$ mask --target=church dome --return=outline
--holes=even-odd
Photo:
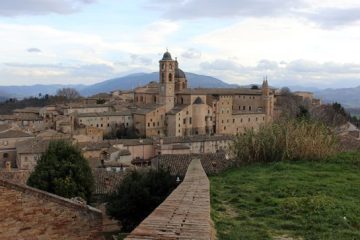
[[[194,104],[204,104],[203,100],[199,97],[197,97],[193,103]]]
[[[172,60],[171,54],[167,51],[166,51],[163,56],[162,60]]]
[[[186,78],[186,76],[184,72],[179,68],[178,67],[175,71],[175,78]]]

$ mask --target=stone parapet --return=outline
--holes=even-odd
[[[91,207],[83,204],[23,185],[18,184],[0,179],[0,210],[1,214],[0,229],[0,239],[14,240],[17,239],[58,239],[79,240],[102,239],[101,233],[102,231],[102,214],[100,210]]]
[[[189,239],[206,240],[213,239],[213,232],[210,214],[210,191],[209,181],[199,159],[193,159],[190,164],[183,182],[179,185],[161,205],[157,208],[135,229],[127,236],[126,240],[145,239]]]

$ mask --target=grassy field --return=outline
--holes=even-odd
[[[293,163],[281,162],[269,164],[257,164],[229,170],[217,176],[211,177],[211,195],[212,217],[216,227],[219,239],[245,239],[249,240],[264,239],[285,239],[289,237],[296,239],[334,239],[338,240],[355,239],[360,239],[360,153],[347,153],[338,156],[334,159],[322,162],[297,162]]]

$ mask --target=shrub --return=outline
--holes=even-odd
[[[82,156],[81,152],[70,143],[63,141],[54,141],[49,143],[49,146],[46,152],[42,155],[35,168],[35,169],[30,176],[27,182],[28,185],[36,188],[68,198],[76,197],[80,197],[88,201],[90,200],[91,194],[94,188],[94,181],[91,169],[86,159]]]
[[[335,153],[336,145],[335,136],[330,133],[324,124],[317,122],[311,122],[304,120],[299,121],[295,120],[287,120],[289,121],[261,126],[258,131],[248,130],[242,135],[238,135],[231,147],[233,153],[237,158],[239,163],[254,162],[269,162],[287,160],[298,160],[302,159],[313,160],[317,160],[325,158]]]
[[[157,170],[141,171],[135,170],[126,176],[115,192],[108,196],[108,201],[106,208],[107,213],[113,218],[117,219],[121,224],[124,232],[129,232],[133,229],[144,219],[172,192],[176,185],[176,181],[175,177],[171,176],[169,172],[162,169]]]

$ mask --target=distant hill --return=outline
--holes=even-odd
[[[0,103],[6,101],[8,98],[4,96],[0,96]]]
[[[342,104],[344,107],[349,108],[360,108],[360,86],[353,88],[329,89],[327,89],[315,92],[315,95],[320,98],[324,102],[330,103],[334,102],[338,102]]]
[[[70,87],[77,89],[83,96],[90,96],[102,92],[108,92],[119,89],[126,90],[132,89],[146,84],[151,81],[158,81],[159,77],[158,72],[154,72],[152,73],[138,73],[132,74],[122,77],[112,79],[91,85],[63,85],[59,84],[55,85],[43,85],[21,86],[0,86],[0,101],[10,97],[15,97],[20,98],[32,96],[37,96],[40,92],[42,95],[47,94],[54,95],[59,88]],[[347,108],[360,108],[360,86],[355,88],[327,89],[322,90],[310,87],[296,86],[290,86],[291,91],[311,91],[315,93],[316,97],[320,98],[324,102],[339,102]],[[196,87],[217,88],[234,88],[239,86],[235,84],[229,84],[223,81],[213,77],[191,73],[186,73],[189,87],[196,88]]]
[[[20,86],[0,86],[1,92],[0,96],[7,96],[11,97],[22,98],[32,96],[38,96],[39,93],[43,94],[48,94],[52,95],[56,94],[57,90],[65,87],[69,87],[77,89],[83,96],[90,96],[102,92],[108,92],[119,89],[125,90],[129,90],[139,86],[145,85],[151,81],[158,81],[159,77],[158,72],[152,73],[139,73],[133,74],[118,78],[108,80],[88,86],[84,85],[63,85],[59,84],[55,85],[42,85]],[[226,83],[216,78],[208,76],[191,73],[186,73],[190,88],[191,87],[207,87],[212,88],[233,87],[237,87],[237,85],[231,84]]]
[[[136,87],[144,85],[152,81],[158,81],[159,77],[158,71],[151,73],[141,73],[133,74],[126,76],[118,78],[108,80],[92,85],[86,87],[79,91],[81,94],[86,96],[93,95],[100,92],[109,92],[117,89],[128,90],[132,89]],[[226,83],[216,78],[208,76],[191,73],[186,73],[187,80],[190,87],[198,87],[221,88],[237,87],[237,85],[231,84]]]
[[[0,86],[1,91],[0,96],[6,96],[20,98],[28,97],[33,96],[38,96],[40,92],[43,95],[47,94],[51,95],[55,95],[58,89],[60,89],[66,87],[70,87],[78,89],[76,90],[80,90],[86,85],[63,85],[59,84],[45,85],[35,84],[37,85],[21,86]]]

